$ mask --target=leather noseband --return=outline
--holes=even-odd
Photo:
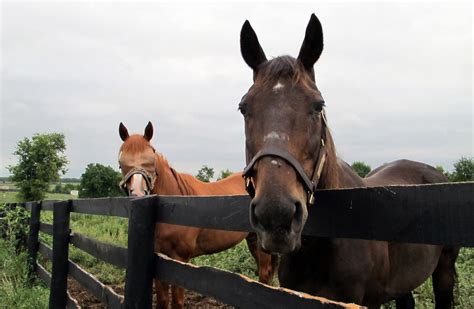
[[[125,191],[128,196],[127,183],[132,176],[136,174],[140,174],[144,177],[147,187],[149,194],[153,189],[155,180],[157,176],[156,173],[154,175],[150,175],[144,168],[140,168],[134,167],[136,168],[131,169],[122,179],[119,184],[120,188]]]

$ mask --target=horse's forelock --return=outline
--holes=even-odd
[[[296,59],[290,56],[279,56],[265,63],[259,71],[255,83],[263,86],[268,85],[272,85],[280,80],[286,80],[290,81],[295,84],[302,82],[309,87],[308,83],[312,83],[310,76],[306,71],[300,62]]]
[[[120,151],[129,154],[135,154],[140,153],[151,147],[150,143],[141,135],[138,134],[132,135],[121,145]]]

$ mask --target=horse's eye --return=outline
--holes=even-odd
[[[318,113],[322,111],[322,110],[325,106],[325,102],[323,101],[316,101],[312,103],[312,111],[314,112],[318,112]]]
[[[238,109],[244,117],[245,116],[247,115],[247,104],[243,102],[242,101],[239,105]]]

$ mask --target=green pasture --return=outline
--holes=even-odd
[[[19,202],[18,193],[16,192],[0,192],[0,203],[10,203]],[[72,195],[66,194],[50,193],[46,193],[46,197],[45,200],[60,200],[75,199],[78,197]]]

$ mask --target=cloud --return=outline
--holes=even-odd
[[[318,83],[328,107],[328,116],[339,152],[346,161],[363,160],[373,166],[402,157],[450,167],[459,156],[472,154],[472,19],[470,3],[330,3],[320,4],[264,3],[224,4],[80,2],[70,3],[46,2],[4,2],[2,6],[1,79],[1,150],[0,175],[7,175],[6,165],[16,162],[12,153],[18,140],[38,132],[65,132],[70,162],[68,176],[79,177],[89,163],[96,162],[117,167],[116,159],[119,146],[118,125],[122,120],[132,132],[142,132],[149,119],[155,124],[154,144],[177,169],[195,174],[203,163],[219,169],[241,170],[244,164],[244,142],[243,121],[237,110],[238,101],[251,85],[252,73],[240,57],[239,32],[244,20],[249,19],[258,35],[268,57],[298,53],[310,13],[315,12],[322,21],[325,35],[325,50],[315,67]]]

